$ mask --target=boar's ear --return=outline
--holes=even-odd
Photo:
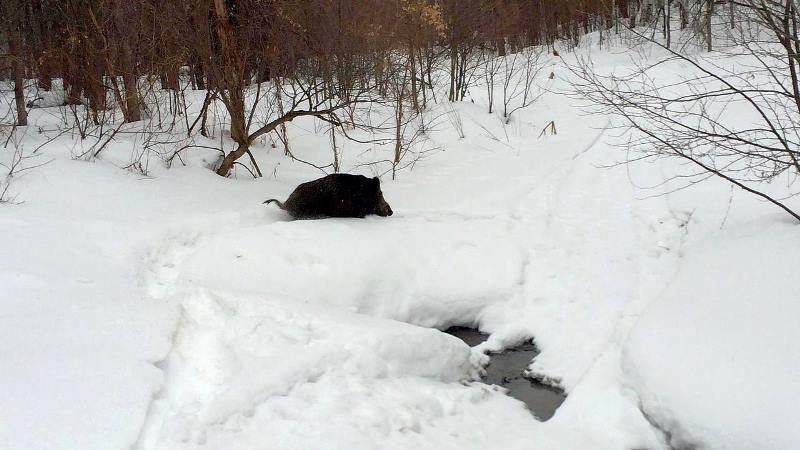
[[[371,180],[375,186],[379,187],[380,185],[380,181],[378,177],[373,177]]]

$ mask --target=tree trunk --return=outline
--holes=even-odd
[[[24,97],[24,71],[22,49],[20,33],[16,30],[13,30],[8,33],[9,49],[12,56],[12,66],[14,82],[14,93],[16,105],[17,117],[17,124],[20,126],[26,126],[28,122],[25,102]]]
[[[666,0],[664,7],[664,24],[665,46],[669,49],[671,46],[671,0]]]
[[[80,96],[81,98],[81,91],[79,87],[75,84],[74,80],[66,75],[64,75],[63,81],[65,94],[65,98],[64,105],[77,105],[81,103]]]
[[[116,74],[112,74],[109,78],[114,98],[117,103],[122,111],[125,121],[127,121],[128,114],[127,109],[127,105],[125,101],[123,96],[122,91],[119,86],[119,78]]]
[[[241,90],[228,90],[220,93],[222,100],[225,105],[230,117],[230,125],[231,139],[238,144],[237,149],[226,155],[216,173],[222,176],[227,176],[234,164],[238,159],[249,151],[249,146],[252,141],[248,134],[247,125],[247,121],[244,98]]]
[[[240,91],[229,91],[223,96],[223,100],[230,115],[230,127],[231,137],[237,144],[242,145],[248,143],[248,138],[247,121],[245,107],[245,100]]]
[[[39,88],[49,92],[52,90],[52,83],[53,71],[55,64],[51,55],[52,43],[51,35],[47,21],[43,19],[46,14],[40,1],[31,6],[35,6],[31,14],[39,17],[37,29],[41,39],[40,44],[44,50],[40,52],[38,68],[38,79],[37,84]]]
[[[424,60],[422,47],[418,48],[418,53],[417,57],[419,69],[419,80],[421,89],[422,97],[422,107],[423,109],[427,107],[427,98],[425,81],[424,64]]]
[[[432,50],[426,50],[426,65],[427,85],[429,86],[430,90],[434,103],[438,102],[437,101],[435,95],[435,90],[433,89],[432,76],[431,74],[434,57]]]
[[[399,164],[401,158],[402,146],[402,131],[403,109],[403,98],[404,86],[400,85],[399,89],[395,114],[396,123],[395,132],[395,143],[394,156],[392,166],[392,179],[395,179],[397,167]]]
[[[685,5],[685,0],[681,0],[679,3],[680,28],[682,30],[686,29],[688,25],[688,14]]]
[[[140,104],[137,86],[137,77],[134,70],[134,66],[131,60],[131,54],[127,43],[123,43],[121,56],[120,67],[124,85],[124,100],[125,106],[123,110],[125,122],[131,123],[141,120]]]
[[[499,38],[495,40],[495,41],[498,53],[498,57],[499,55],[501,57],[506,56],[506,52],[505,39],[503,38]]]
[[[171,67],[167,69],[166,76],[167,88],[173,91],[180,91],[180,75],[178,67]]]
[[[45,71],[47,70],[43,68],[44,67],[40,68],[40,73],[37,82],[37,86],[44,91],[48,92],[52,90],[52,77]]]
[[[206,87],[204,69],[202,64],[199,60],[195,59],[195,61],[192,65],[192,76],[197,90],[206,90]]]
[[[214,73],[220,75],[220,79],[214,79],[215,88],[219,90],[219,95],[229,114],[231,139],[238,144],[237,149],[225,155],[221,164],[216,173],[222,176],[228,176],[236,160],[248,152],[251,140],[248,135],[244,96],[244,86],[247,68],[245,62],[237,59],[238,52],[236,47],[229,15],[225,0],[213,0],[214,8],[214,13],[217,19],[216,34],[219,40],[220,46],[219,52],[222,57],[222,67],[214,68]]]
[[[287,128],[285,123],[281,123],[279,126],[279,136],[284,146],[284,154],[290,157],[291,153]],[[275,91],[276,96],[276,100],[278,111],[281,116],[285,116],[285,112],[284,105],[282,95],[282,90],[279,86]],[[284,81],[281,79],[276,79],[276,85],[280,86]]]
[[[123,73],[123,79],[125,94],[125,110],[127,114],[124,120],[129,123],[139,121],[141,120],[141,114],[138,96],[138,91],[136,85],[136,77],[133,73]]]
[[[628,0],[618,0],[616,5],[617,13],[618,13],[620,18],[624,18],[625,19],[629,18],[629,11]]]
[[[412,106],[415,112],[419,112],[418,92],[416,72],[416,68],[415,47],[412,39],[409,43],[409,59],[411,78],[411,92]]]
[[[450,54],[450,84],[449,99],[451,102],[456,100],[456,79],[457,75],[456,73],[458,57],[455,43],[451,43]]]
[[[198,120],[200,120],[200,131],[201,135],[205,137],[209,137],[206,125],[207,121],[207,115],[209,107],[212,101],[216,98],[216,94],[211,92],[212,91],[207,91],[205,97],[203,105],[201,109],[199,117],[195,120],[193,124],[188,128],[187,133],[188,136],[191,136],[191,132]]]
[[[249,144],[240,144],[237,149],[227,154],[223,159],[219,167],[216,172],[219,176],[227,177],[229,174],[233,166],[238,159],[249,151]]]
[[[707,51],[710,52],[712,51],[712,17],[714,6],[714,0],[707,0],[706,3],[705,31],[706,37]]]
[[[374,70],[375,84],[377,87],[379,97],[380,96],[386,96],[386,92],[384,80],[384,58],[381,53],[377,53],[375,58],[374,65]]]
[[[98,66],[93,66],[92,69],[94,70],[93,77],[95,78],[94,82],[90,83],[85,90],[85,93],[88,99],[90,112],[91,112],[93,123],[98,126],[100,122],[99,117],[100,111],[105,111],[106,107],[106,97],[105,78],[102,67]]]
[[[256,77],[257,83],[262,83],[271,81],[272,75],[270,67],[268,61],[264,60],[260,62],[258,67]]]
[[[731,30],[735,29],[735,5],[733,0],[729,0],[729,16],[730,24],[729,22],[730,28]]]

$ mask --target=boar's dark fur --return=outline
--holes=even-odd
[[[367,215],[374,214],[385,217],[394,214],[391,208],[384,198],[380,186],[380,181],[377,177],[369,178],[361,175],[341,174],[332,174],[322,178],[301,184],[296,188],[285,202],[274,199],[267,200],[263,203],[274,203],[297,219],[305,219],[329,217],[355,217],[362,218]]]

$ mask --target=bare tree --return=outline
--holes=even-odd
[[[0,44],[7,43],[8,53],[5,59],[10,62],[13,81],[16,112],[16,123],[20,126],[26,126],[28,122],[26,104],[24,96],[25,82],[25,70],[24,63],[26,59],[23,29],[25,21],[23,3],[17,0],[0,0],[0,35],[6,39],[0,39]]]
[[[512,113],[533,103],[544,94],[544,90],[535,86],[534,81],[542,69],[540,59],[542,52],[541,48],[529,47],[504,58],[502,64],[502,86],[503,116],[508,122]]]
[[[484,51],[481,56],[482,58],[481,70],[486,89],[487,95],[488,111],[491,115],[493,111],[495,84],[495,80],[500,71],[501,65],[502,67],[501,61],[505,56],[505,51],[504,49],[500,52],[498,47],[498,53],[503,53],[504,54],[496,57],[492,51]]]

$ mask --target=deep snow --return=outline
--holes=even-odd
[[[202,165],[214,152],[187,154],[188,166],[165,169],[155,160],[148,177],[119,169],[140,143],[123,135],[94,163],[71,159],[82,143],[63,138],[39,150],[47,164],[14,181],[13,190],[24,203],[0,208],[0,449],[202,448],[381,449],[391,448],[652,449],[683,445],[743,449],[800,447],[792,400],[800,398],[799,301],[793,282],[800,241],[800,228],[768,206],[713,180],[690,189],[654,196],[634,186],[659,184],[676,168],[670,160],[600,169],[623,158],[603,134],[609,119],[585,115],[557,91],[567,85],[560,79],[554,90],[516,114],[509,125],[487,112],[480,95],[454,106],[464,123],[463,139],[444,121],[429,136],[441,150],[382,183],[384,195],[396,213],[390,218],[289,221],[285,213],[259,202],[285,196],[299,183],[322,175],[265,144],[254,151],[266,176],[258,180],[219,178]],[[538,422],[519,402],[488,386],[475,382],[487,350],[499,350],[532,336],[542,351],[531,366],[532,375],[563,387],[569,396],[550,421]],[[311,120],[290,124],[295,154],[322,161],[329,159],[327,139],[314,135]],[[440,331],[452,325],[477,326],[491,338],[474,349]],[[344,146],[345,171],[374,155]],[[20,142],[32,149],[45,138],[31,125]],[[611,53],[595,58],[597,66],[618,67],[624,57]],[[53,112],[46,108],[32,111],[31,120],[52,124]],[[550,120],[557,122],[559,134],[536,137]],[[551,70],[566,76],[562,61],[553,60]]]

